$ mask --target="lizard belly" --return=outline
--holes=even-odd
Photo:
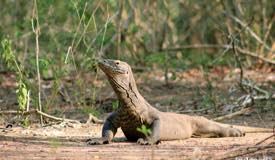
[[[174,140],[190,138],[192,134],[193,131],[189,120],[189,117],[185,115],[183,115],[172,113],[164,113],[164,111],[161,115],[160,120],[160,140]]]

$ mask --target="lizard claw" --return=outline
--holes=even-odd
[[[148,141],[144,140],[146,139],[140,138],[137,140],[137,144],[144,145],[149,145]]]
[[[245,133],[240,130],[236,128],[232,128],[231,127],[227,128],[223,134],[223,137],[240,137],[245,136]]]
[[[160,141],[159,140],[155,142],[151,140],[146,140],[142,138],[140,138],[137,140],[137,144],[144,145],[152,145],[156,144],[156,145],[160,143]]]
[[[86,142],[87,145],[98,145],[107,144],[110,142],[107,140],[105,140],[101,138],[95,138],[91,139],[87,139]]]
[[[232,137],[240,137],[245,136],[245,133],[240,130],[236,128],[232,128],[230,129],[229,130],[229,136]]]

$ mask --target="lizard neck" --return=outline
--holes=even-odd
[[[110,77],[109,76],[109,81],[119,100],[122,105],[119,107],[125,108],[123,109],[138,111],[142,110],[143,108],[147,106],[148,102],[147,104],[146,101],[139,92],[136,85],[136,84],[132,74],[130,80],[129,84],[120,85],[120,84]],[[128,87],[125,87],[126,86]]]

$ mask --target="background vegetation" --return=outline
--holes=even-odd
[[[61,96],[65,102],[71,105],[79,106],[81,111],[96,114],[92,106],[96,103],[97,87],[87,82],[87,73],[94,81],[97,77],[96,59],[100,57],[125,60],[131,64],[134,68],[144,70],[151,67],[163,70],[167,78],[168,71],[179,70],[186,70],[192,68],[201,68],[207,70],[220,65],[231,67],[243,67],[248,68],[269,65],[274,66],[275,30],[274,26],[275,16],[274,12],[275,1],[271,0],[210,0],[206,1],[196,0],[102,0],[96,1],[90,0],[32,0],[1,0],[0,5],[1,22],[0,27],[0,39],[2,43],[0,65],[0,73],[17,73],[17,81],[19,85],[17,95],[22,111],[27,104],[28,91],[31,91],[31,103],[35,108],[39,108],[45,111],[59,101]],[[49,81],[53,82],[50,89],[46,88]],[[84,103],[87,99],[91,99],[91,104]],[[232,52],[234,46],[237,52]],[[113,107],[118,107],[115,101]],[[17,68],[13,67],[18,64]]]

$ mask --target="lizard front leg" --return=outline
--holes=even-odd
[[[103,126],[102,133],[102,137],[100,138],[92,138],[87,140],[86,143],[89,145],[94,145],[105,144],[109,144],[115,135],[117,131],[118,125],[117,117],[117,113],[116,112],[112,112],[106,120]]]
[[[143,145],[148,145],[159,144],[160,142],[160,120],[158,119],[156,120],[154,120],[150,128],[151,130],[151,134],[148,136],[144,138],[139,138],[137,141],[138,144]]]

